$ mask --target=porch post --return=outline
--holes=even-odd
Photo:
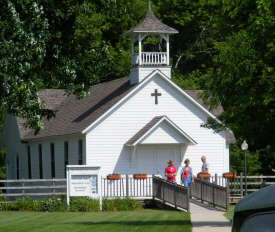
[[[141,42],[142,42],[141,38],[141,34],[139,32],[138,36],[139,46],[139,65],[143,64],[142,63],[142,59],[141,54],[142,50],[142,46]]]
[[[167,65],[169,65],[169,33],[167,36],[167,47],[166,45],[167,51]]]
[[[126,176],[126,196],[129,197],[129,184],[128,173]]]

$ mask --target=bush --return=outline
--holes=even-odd
[[[70,205],[68,208],[66,198],[65,196],[56,196],[54,197],[50,196],[46,199],[40,200],[42,199],[33,199],[27,196],[26,198],[18,198],[13,202],[7,202],[5,201],[0,203],[0,210],[13,210],[22,211],[59,212],[61,211],[64,212],[68,210],[72,212],[77,212],[79,211],[84,212],[99,211],[99,200],[94,198],[86,197],[75,197],[70,199]],[[129,198],[122,198],[108,199],[104,198],[102,201],[102,210],[109,211],[126,211],[137,210],[141,208],[141,207],[136,200]]]
[[[0,205],[0,211],[12,210],[14,208],[13,204],[12,204],[8,202],[4,201],[5,202],[1,202]]]
[[[94,199],[89,197],[78,197],[76,198],[71,198],[70,206],[69,210],[72,211],[81,211],[86,212],[95,211],[99,211],[99,201],[98,199]]]
[[[63,211],[63,212],[67,210],[68,206],[67,205],[66,198],[63,196],[57,197],[59,196],[51,197],[51,196],[42,201],[42,211],[51,212],[56,212]]]
[[[25,199],[21,198],[17,198],[15,202],[14,203],[14,208],[15,210],[24,211],[33,211],[33,205],[35,200],[34,200],[31,198],[27,196]]]
[[[6,196],[1,196],[1,194],[3,194],[2,190],[0,190],[0,202],[5,201],[6,201]]]
[[[142,207],[138,204],[137,200],[131,199],[133,198],[125,197],[127,198],[123,198],[107,199],[103,199],[102,204],[102,210],[111,211],[127,211],[136,210]]]

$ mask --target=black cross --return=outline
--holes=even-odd
[[[151,96],[155,96],[155,104],[158,104],[158,96],[161,96],[161,94],[160,92],[159,94],[157,89],[155,89],[155,93],[151,93]]]

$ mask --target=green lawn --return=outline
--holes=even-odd
[[[150,232],[154,231],[158,232],[163,231],[178,231],[191,232],[192,228],[190,220],[190,213],[175,211],[170,211],[154,209],[147,209],[145,210],[122,212],[79,212],[75,213],[71,212],[49,212],[51,213],[42,212],[6,211],[0,211],[0,231],[10,232],[9,231],[15,232],[27,231],[25,232],[35,231],[60,232],[64,231],[68,232],[79,231],[83,232],[86,231],[106,231],[110,232],[117,231],[121,232],[124,231],[135,231]]]
[[[224,215],[228,220],[232,221],[233,218],[235,205],[230,205],[229,207],[229,211],[224,214]]]

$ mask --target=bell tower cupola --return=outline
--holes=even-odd
[[[135,84],[140,82],[148,75],[153,71],[158,69],[162,72],[169,78],[171,78],[171,67],[169,64],[169,35],[173,34],[178,33],[178,31],[160,22],[156,17],[151,10],[151,5],[149,0],[148,12],[140,23],[131,29],[126,32],[122,35],[131,37],[131,67],[130,72],[131,84]],[[143,43],[147,37],[151,37],[154,43]]]

